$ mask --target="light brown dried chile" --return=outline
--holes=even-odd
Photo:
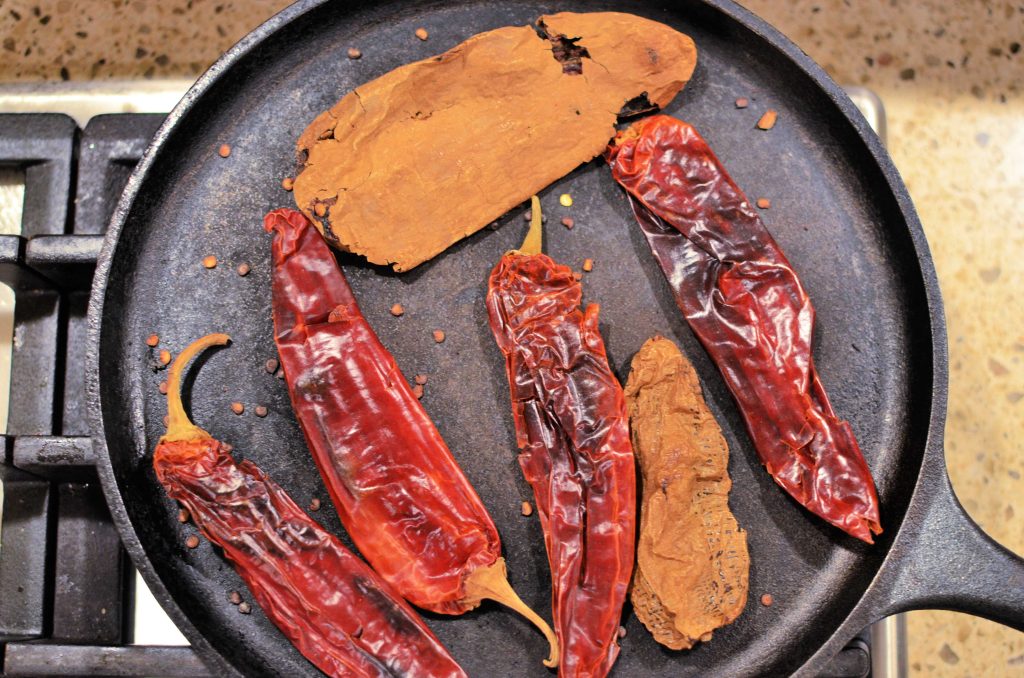
[[[700,385],[693,367],[670,340],[657,336],[647,341],[634,358],[625,391],[634,449],[641,469],[640,533],[632,596],[635,613],[659,643],[673,649],[688,649],[698,641],[710,640],[712,632],[737,618],[745,606],[748,593],[749,558],[745,535],[728,508],[728,494],[732,484],[727,472],[728,448],[720,429],[702,397]]]
[[[581,164],[602,153],[613,134],[617,115],[626,103],[644,93],[654,107],[663,107],[684,87],[693,70],[697,54],[692,39],[662,24],[622,13],[562,13],[541,18],[548,34],[574,37],[590,56],[581,58],[582,73],[565,73],[550,41],[539,36],[532,26],[506,27],[475,35],[444,54],[400,67],[352,91],[313,121],[298,140],[297,149],[302,168],[294,182],[294,201],[334,247],[362,255],[376,264],[392,264],[397,271],[409,270],[486,225]]]

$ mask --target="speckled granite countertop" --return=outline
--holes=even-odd
[[[916,203],[934,255],[946,308],[950,349],[950,386],[946,449],[954,487],[971,514],[994,538],[1024,554],[1024,211],[1019,207],[1024,190],[1024,2],[1001,0],[958,2],[892,0],[747,0],[745,4],[779,28],[827,69],[838,82],[869,86],[881,96],[888,114],[890,150]],[[188,0],[142,1],[0,0],[0,82],[74,79],[194,77],[250,29],[289,3],[278,0]],[[910,615],[910,661],[912,674],[949,677],[1024,675],[1024,635],[979,619],[951,613],[921,612]]]

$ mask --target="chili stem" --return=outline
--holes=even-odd
[[[191,360],[208,348],[219,345],[225,345],[231,340],[227,334],[210,334],[196,340],[182,351],[176,358],[169,369],[168,376],[167,400],[168,406],[168,422],[166,434],[161,438],[161,442],[169,442],[185,440],[192,440],[212,437],[208,433],[191,422],[185,411],[181,400],[180,387],[182,374]]]
[[[558,640],[550,626],[521,600],[508,582],[504,558],[498,558],[493,564],[478,568],[469,574],[465,581],[466,601],[471,602],[487,599],[493,600],[517,612],[534,624],[545,636],[550,646],[549,657],[542,663],[549,668],[558,666],[560,653]],[[539,206],[535,203],[535,211]],[[535,219],[538,213],[534,211]]]
[[[532,255],[541,254],[542,250],[542,216],[540,203],[537,195],[531,196],[531,221],[529,229],[521,247],[519,248],[518,253],[525,255]]]

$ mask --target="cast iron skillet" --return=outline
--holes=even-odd
[[[681,317],[617,186],[600,160],[584,166],[545,191],[548,254],[577,267],[586,256],[597,262],[584,281],[586,299],[602,303],[601,326],[615,370],[624,379],[632,355],[651,334],[660,333],[677,341],[694,363],[731,449],[732,507],[748,536],[752,561],[748,607],[737,621],[688,653],[665,651],[628,612],[616,676],[812,674],[857,632],[879,617],[917,607],[960,609],[1024,629],[1024,564],[984,535],[958,505],[942,461],[947,368],[943,313],[935,274],[920,225],[896,169],[849,99],[808,57],[764,22],[727,0],[674,2],[582,0],[553,5],[526,1],[440,3],[417,1],[366,4],[305,0],[282,12],[240,42],[203,76],[168,118],[130,180],[114,216],[96,274],[90,309],[89,403],[101,478],[124,543],[158,599],[215,672],[299,676],[316,672],[258,610],[243,617],[225,596],[243,586],[229,564],[206,542],[193,551],[182,545],[192,526],[182,526],[151,471],[151,452],[163,428],[164,401],[146,337],[155,332],[172,352],[209,331],[228,331],[234,344],[199,361],[185,387],[195,421],[260,465],[301,503],[318,496],[325,503],[316,518],[345,538],[292,415],[283,381],[266,374],[263,361],[274,355],[270,307],[269,241],[260,220],[268,209],[292,204],[279,182],[294,170],[293,141],[310,120],[353,87],[408,61],[433,55],[482,30],[532,21],[544,12],[621,9],[683,29],[697,41],[700,59],[693,80],[667,110],[699,128],[748,196],[772,199],[764,219],[800,274],[818,310],[815,358],[836,410],[851,422],[877,481],[885,531],[873,547],[862,544],[813,517],[778,489],[758,461],[725,385]],[[535,609],[549,615],[549,575],[538,521],[519,515],[520,501],[533,498],[518,469],[502,359],[487,329],[483,298],[487,273],[502,253],[520,242],[526,227],[519,210],[401,277],[342,256],[341,260],[367,316],[406,374],[429,373],[425,405],[493,516],[502,535],[512,583]],[[489,604],[460,618],[428,617],[428,622],[472,676],[545,675],[543,638],[516,616]],[[235,416],[228,408],[233,400],[269,406],[269,417]],[[753,128],[767,106],[779,110],[779,123],[768,133]],[[570,192],[577,202],[570,212],[556,204],[559,193]],[[449,339],[438,346],[429,338],[433,328],[444,328]],[[557,223],[568,212],[579,225],[570,232]],[[222,262],[212,271],[199,264],[209,253]],[[399,320],[387,312],[396,301],[408,310]],[[419,25],[431,32],[427,43],[412,36]],[[364,52],[357,62],[344,57],[351,45]],[[241,261],[253,266],[244,279],[234,272]],[[738,95],[752,100],[745,111],[733,107]],[[233,147],[227,160],[216,154],[221,142]],[[772,593],[775,605],[761,606],[761,593]]]

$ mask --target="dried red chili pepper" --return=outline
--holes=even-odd
[[[221,547],[265,613],[308,660],[330,676],[380,678],[407,675],[462,677],[466,674],[408,604],[401,600],[370,568],[313,520],[275,483],[250,461],[236,463],[224,445],[190,422],[180,400],[180,376],[191,359],[210,346],[227,344],[228,335],[212,334],[198,340],[178,355],[169,373],[168,426],[155,451],[153,463],[158,478],[170,496],[186,507],[197,527],[212,542]]]
[[[533,488],[552,573],[553,616],[562,652],[559,676],[604,676],[609,672],[619,652],[617,640],[622,610],[633,569],[636,497],[634,462],[622,389],[609,367],[598,325],[598,305],[580,309],[582,290],[570,269],[541,254],[541,218],[539,201],[534,197],[532,226],[522,249],[505,254],[490,274],[487,302],[492,332],[505,357],[522,470]]]
[[[634,212],[688,322],[718,366],[739,405],[760,458],[777,483],[809,510],[857,538],[872,544],[872,533],[881,533],[875,484],[849,424],[836,416],[818,376],[812,357],[813,306],[791,265],[746,198],[693,127],[667,116],[654,116],[638,122],[619,136],[606,153],[615,179],[628,191]]]
[[[363,316],[343,274],[324,240],[304,215],[294,210],[278,209],[265,216],[265,228],[275,233],[272,253],[275,338],[295,413],[340,517],[357,547],[381,576],[413,604],[438,613],[461,614],[478,606],[484,598],[495,600],[522,614],[543,632],[551,644],[548,666],[557,664],[558,644],[549,626],[520,600],[507,581],[499,536],[491,518],[394,361]]]

